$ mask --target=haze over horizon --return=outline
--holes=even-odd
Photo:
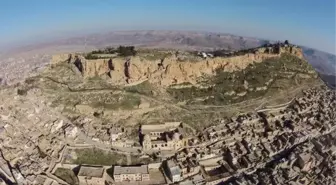
[[[44,41],[50,39],[62,37],[71,37],[80,34],[96,33],[117,30],[185,30],[219,32],[251,37],[274,40],[283,40],[287,39],[296,44],[314,48],[326,52],[335,54],[335,0],[320,1],[316,0],[299,0],[293,1],[285,0],[273,4],[266,0],[257,0],[253,1],[239,0],[218,1],[212,0],[205,1],[197,0],[191,1],[183,0],[157,1],[153,0],[143,1],[131,1],[99,0],[95,1],[85,0],[69,1],[63,0],[53,1],[33,0],[29,1],[9,0],[0,1],[0,20],[3,26],[0,30],[0,37],[3,47],[15,43],[24,44]]]

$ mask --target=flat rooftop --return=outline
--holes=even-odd
[[[148,174],[148,166],[146,165],[143,165],[139,166],[116,166],[115,165],[114,170],[113,174],[115,175],[124,174]]]
[[[103,167],[89,166],[81,166],[79,171],[78,176],[82,176],[95,177],[102,177],[103,175],[104,169]]]

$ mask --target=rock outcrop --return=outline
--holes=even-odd
[[[300,58],[303,58],[302,49],[295,47],[280,47],[280,54],[273,54],[265,53],[265,48],[261,48],[255,53],[249,53],[241,56],[225,57],[217,57],[199,61],[190,61],[178,62],[175,56],[167,58],[165,60],[163,68],[158,68],[159,61],[155,62],[151,61],[146,61],[139,57],[133,57],[131,60],[130,66],[128,70],[130,78],[128,83],[132,83],[148,79],[152,83],[164,86],[186,82],[188,82],[195,85],[199,78],[203,76],[208,76],[215,75],[218,69],[229,72],[245,69],[250,64],[262,62],[263,60],[274,57],[278,57],[283,53],[290,53]],[[125,59],[119,58],[113,59],[113,64],[114,70],[112,71],[109,66],[109,59],[86,60],[80,56],[83,67],[83,78],[90,78],[95,76],[106,75],[110,76],[112,83],[119,85],[126,84],[128,78],[125,74]],[[54,60],[63,61],[67,61],[68,55],[53,56],[53,64],[58,62]]]

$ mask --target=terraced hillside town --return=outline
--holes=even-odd
[[[317,74],[304,58],[302,48],[286,43],[268,44],[256,48],[234,51],[221,50],[204,52],[182,51],[177,50],[136,48],[129,46],[112,47],[87,53],[67,53],[53,56],[49,66],[37,75],[28,78],[22,83],[1,86],[0,125],[0,177],[4,183],[31,184],[168,184],[174,183],[183,184],[258,184],[331,183],[335,176],[335,169],[330,168],[335,162],[335,123],[334,119],[335,93],[326,87]]]

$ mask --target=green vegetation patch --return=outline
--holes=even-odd
[[[153,94],[153,90],[152,85],[147,81],[149,80],[145,81],[137,85],[125,87],[124,89],[128,92],[142,94],[148,96],[152,96]]]
[[[193,84],[189,82],[182,82],[184,83],[174,84],[169,87],[172,88],[177,88],[183,86],[181,87],[186,86],[190,86]]]
[[[95,50],[85,55],[85,58],[89,60],[102,59],[110,58],[112,57],[108,55],[113,55],[113,56],[117,54],[119,56],[126,57],[131,56],[135,56],[137,53],[134,46],[119,46],[118,48],[108,47],[99,50]]]
[[[141,102],[140,97],[135,94],[120,94],[122,93],[115,94],[111,91],[91,90],[86,91],[82,90],[77,92],[66,92],[55,94],[54,101],[52,101],[52,105],[55,107],[59,105],[63,105],[66,107],[73,108],[77,105],[81,104],[90,106],[93,108],[101,108],[117,110],[118,109],[132,109],[138,106]],[[86,93],[90,91],[92,93]]]
[[[214,85],[208,88],[198,88],[194,86],[182,88],[175,88],[172,85],[167,91],[178,101],[187,101],[192,102],[196,98],[200,98],[204,99],[203,104],[209,104],[218,105],[236,103],[260,97],[266,95],[271,88],[273,94],[278,92],[307,82],[311,82],[314,75],[312,72],[312,67],[305,61],[295,56],[287,54],[284,54],[279,57],[271,58],[259,63],[249,64],[244,70],[231,72],[224,72],[223,69],[218,69],[216,75],[201,83]],[[308,75],[312,78],[304,79],[298,78],[296,74],[303,74]]]
[[[63,168],[59,168],[55,171],[54,175],[58,177],[64,181],[72,185],[78,185],[79,183],[79,181],[77,177],[74,172],[70,169]]]
[[[85,79],[84,83],[78,84],[77,86],[73,86],[73,91],[80,91],[97,90],[113,90],[117,89],[113,85],[109,83],[104,79],[100,76],[96,76],[92,77]]]
[[[135,108],[136,107],[141,103],[141,101],[140,97],[133,95],[115,95],[114,99],[117,99],[117,101],[112,102],[100,101],[96,101],[91,103],[90,105],[94,108],[102,108],[115,110],[118,109],[126,109],[126,110]]]
[[[92,149],[77,149],[75,150],[77,157],[77,159],[73,161],[73,163],[78,164],[97,165],[107,165],[105,166],[114,165],[123,165],[127,163],[127,160],[125,155],[114,153],[95,148],[90,148]]]

